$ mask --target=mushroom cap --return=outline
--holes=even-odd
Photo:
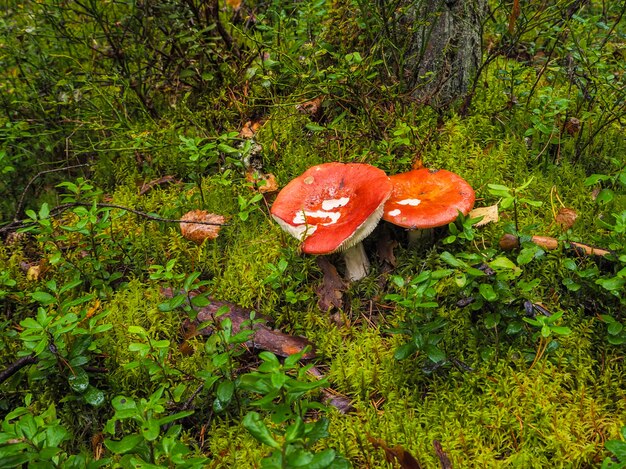
[[[383,171],[369,164],[351,163],[346,164],[333,162],[312,167],[286,185],[277,196],[271,208],[271,214],[284,230],[303,242],[302,251],[309,254],[326,254],[346,249],[356,244],[371,233],[382,216],[384,204],[391,193],[391,182]]]
[[[456,219],[460,210],[466,216],[474,206],[475,194],[471,186],[462,178],[456,174],[446,170],[431,170],[423,168],[391,176],[392,194],[385,204],[383,218],[387,221],[409,229],[422,229],[438,227],[448,224]]]

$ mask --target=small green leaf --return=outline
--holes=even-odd
[[[604,188],[600,191],[596,197],[596,202],[599,203],[607,203],[611,202],[614,198],[614,194],[613,190]]]
[[[612,335],[618,335],[623,329],[623,325],[619,322],[615,321],[615,322],[610,323],[607,329],[608,333]]]
[[[148,441],[153,441],[157,439],[160,433],[160,426],[158,421],[150,419],[151,420],[144,421],[141,427],[141,432],[144,438]]]
[[[445,353],[436,346],[431,344],[425,345],[425,351],[431,361],[435,363],[439,363],[447,359]]]
[[[31,298],[36,301],[44,305],[49,305],[55,302],[55,300],[56,300],[54,296],[46,292],[41,291],[37,291],[30,294]]]
[[[484,320],[486,328],[492,329],[498,326],[500,322],[502,316],[498,313],[490,313],[485,316]]]
[[[308,130],[315,132],[325,131],[325,127],[312,123],[308,122],[305,126]]]
[[[414,354],[417,350],[416,346],[415,346],[414,342],[409,342],[402,345],[395,350],[394,355],[395,360],[402,360]]]
[[[285,441],[288,443],[292,443],[297,440],[302,438],[304,435],[305,426],[303,420],[297,415],[294,423],[287,427],[285,434]]]
[[[600,174],[592,174],[592,175],[586,178],[584,182],[584,185],[588,186],[593,185],[601,181],[606,181],[610,179],[610,177],[606,175]]]
[[[249,412],[244,418],[242,422],[243,425],[252,435],[258,441],[276,449],[280,449],[281,445],[275,440],[266,425],[261,419],[257,412]]]
[[[558,335],[567,335],[571,334],[571,329],[567,327],[559,326],[551,326],[551,328],[552,332]]]
[[[490,302],[497,300],[498,296],[493,289],[493,287],[489,284],[480,284],[479,289],[479,291],[481,295],[486,300]]]
[[[76,392],[82,393],[88,389],[89,383],[89,379],[88,375],[85,370],[81,368],[74,369],[74,374],[68,377],[68,382],[72,390]]]
[[[223,403],[229,403],[232,398],[234,392],[235,386],[233,382],[229,380],[225,380],[220,383],[217,388],[216,393],[217,398]]]
[[[519,333],[523,328],[523,323],[519,321],[513,321],[508,324],[506,329],[506,333],[509,335],[513,335]]]
[[[118,441],[111,440],[109,439],[105,439],[105,446],[111,451],[115,454],[123,454],[128,452],[132,450],[145,439],[140,435],[132,434],[134,435],[129,435]]]
[[[92,406],[97,407],[101,405],[105,402],[105,396],[104,392],[90,385],[86,391],[83,395],[83,397],[88,404]]]
[[[335,460],[337,455],[333,449],[327,449],[315,454],[308,464],[306,469],[325,469],[331,467],[335,469],[340,469],[340,467],[350,467],[349,465],[339,466]]]

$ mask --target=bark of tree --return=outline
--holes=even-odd
[[[486,0],[402,0],[404,6],[398,10],[397,25],[400,35],[406,42],[403,55],[403,72],[405,81],[412,91],[412,96],[436,107],[446,107],[466,93],[473,77],[481,62],[481,47],[482,23],[486,10]]]

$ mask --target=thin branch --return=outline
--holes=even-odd
[[[162,218],[151,214],[120,205],[107,203],[96,203],[95,206],[101,208],[110,208],[123,210],[153,221],[168,223],[187,223],[204,225],[223,226],[228,226],[228,223],[222,223],[199,221]],[[90,203],[76,202],[72,202],[60,205],[50,210],[50,218],[55,217],[61,214],[67,210],[74,207],[91,207],[95,204]],[[31,226],[34,224],[28,220],[17,220],[0,228],[0,235]]]
[[[24,189],[17,206],[15,214],[13,219],[14,223],[19,221],[19,217],[23,207],[25,197],[28,190],[33,183],[37,179],[41,176],[46,174],[68,170],[77,168],[82,167],[91,166],[91,164],[86,163],[84,164],[79,164],[75,165],[67,166],[60,168],[45,170],[38,173],[30,179]]]
[[[22,357],[17,360],[6,368],[4,371],[0,372],[0,384],[7,380],[16,373],[23,368],[29,365],[37,362],[39,360],[33,355],[27,355],[29,356]]]

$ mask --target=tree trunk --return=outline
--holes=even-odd
[[[465,94],[481,60],[481,43],[482,23],[486,9],[486,0],[403,0],[403,7],[396,11],[401,12],[397,23],[399,35],[406,40],[403,58],[403,75],[413,97],[439,108],[448,106],[455,100]]]

